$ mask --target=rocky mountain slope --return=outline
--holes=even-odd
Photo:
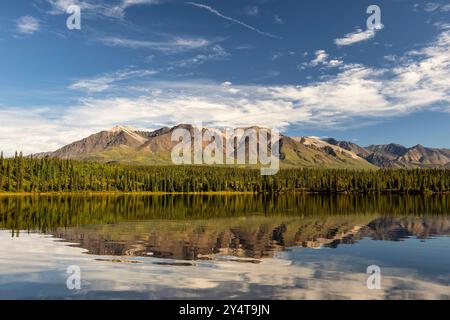
[[[171,150],[178,142],[172,142],[172,133],[175,129],[182,128],[188,129],[193,136],[194,126],[182,124],[171,128],[166,127],[155,131],[143,131],[123,126],[119,126],[92,135],[88,137],[65,146],[53,152],[44,153],[36,156],[56,157],[63,159],[73,159],[93,161],[104,163],[151,164],[166,165],[172,164],[171,157]],[[281,135],[281,147],[280,158],[282,167],[316,167],[339,168],[376,168],[371,164],[353,152],[319,139],[307,137],[299,138],[288,137]],[[252,127],[257,131],[259,127]],[[203,143],[204,148],[208,143]]]
[[[443,149],[429,148],[419,145],[409,148],[397,144],[377,145],[362,147],[352,142],[332,139],[321,139],[313,137],[291,137],[280,135],[280,149],[281,167],[314,167],[337,168],[407,168],[450,168],[450,149]],[[35,155],[39,157],[52,157],[93,161],[104,163],[114,163],[171,165],[171,149],[178,143],[171,140],[174,129],[183,128],[189,130],[192,137],[197,127],[187,124],[181,124],[172,128],[166,127],[153,131],[144,131],[124,126],[117,126],[109,130],[105,130],[65,146],[53,152],[47,152]],[[249,148],[247,143],[242,141],[238,148],[246,148],[251,153],[256,153],[256,149]],[[203,142],[203,149],[207,146],[208,142]],[[261,128],[251,127],[257,132]]]
[[[367,147],[361,147],[351,142],[345,141],[338,141],[334,139],[326,139],[326,141],[332,144],[354,152],[358,155],[374,165],[379,167],[390,168],[446,168],[450,167],[450,149],[446,149],[430,148],[418,145],[408,148],[399,144],[371,145]]]

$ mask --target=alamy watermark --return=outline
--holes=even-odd
[[[368,18],[366,22],[367,29],[370,30],[378,30],[382,28],[383,26],[381,22],[381,10],[379,6],[377,5],[371,5],[367,8],[366,12],[367,14],[371,14]]]
[[[280,159],[280,133],[276,129],[258,128],[260,127],[229,129],[219,130],[207,128],[200,126],[194,126],[189,128],[181,127],[173,130],[171,138],[172,142],[179,142],[173,148],[171,154],[172,162],[177,165],[181,165],[185,164],[192,165],[250,165],[260,167],[261,175],[274,175],[279,171]]]
[[[67,268],[66,273],[69,274],[66,281],[66,285],[68,290],[80,290],[81,288],[81,268],[77,265],[72,265]]]
[[[69,30],[81,30],[81,10],[80,6],[76,5],[71,5],[67,8],[66,13],[70,15],[67,19],[66,21],[66,25]]]
[[[381,269],[379,266],[375,265],[371,265],[367,267],[367,269],[366,273],[371,275],[367,278],[366,284],[368,289],[371,290],[380,290],[381,288]]]

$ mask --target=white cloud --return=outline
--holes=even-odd
[[[13,152],[17,149],[27,153],[51,150],[92,133],[120,124],[144,128],[190,122],[197,123],[201,121],[210,126],[238,126],[259,125],[283,129],[290,125],[316,126],[322,128],[346,128],[362,119],[379,119],[403,115],[422,110],[433,109],[450,112],[450,30],[441,32],[435,41],[420,49],[407,53],[404,59],[400,58],[393,69],[370,68],[359,64],[341,66],[338,74],[304,86],[284,85],[241,85],[228,82],[223,83],[201,82],[149,82],[138,98],[133,96],[83,99],[78,104],[61,110],[33,108],[14,109],[0,106],[0,144],[5,151]],[[113,85],[106,89],[112,93],[117,92]]]
[[[0,107],[0,142],[1,150],[6,152],[6,155],[12,155],[16,151],[21,151],[27,154],[38,152],[42,150],[52,150],[66,143],[73,137],[68,134],[62,133],[63,129],[60,123],[48,119],[49,109],[43,108],[33,108],[29,109],[21,108],[12,108]]]
[[[329,60],[329,54],[324,50],[317,50],[315,53],[315,57],[311,61],[307,63],[303,63],[301,68],[303,69],[306,67],[315,67],[319,66],[332,67],[337,67],[343,65],[343,61],[338,59],[333,59]]]
[[[435,22],[437,23],[432,24],[436,27],[441,30],[443,30],[450,29],[450,23],[446,22]]]
[[[157,41],[138,40],[116,37],[105,37],[97,40],[106,45],[116,47],[125,47],[135,49],[146,49],[165,52],[166,53],[174,53],[207,47],[211,44],[208,40],[200,38],[185,38],[179,37],[165,41],[155,42]]]
[[[48,4],[49,4],[51,9],[48,13],[53,14],[62,14],[66,12],[68,7],[72,5],[76,5],[80,6],[81,9],[88,9],[92,8],[93,5],[88,2],[84,1],[74,0],[46,0]]]
[[[212,13],[221,18],[232,22],[240,25],[261,35],[273,38],[280,39],[280,37],[274,35],[267,32],[262,31],[254,27],[243,22],[228,16],[223,15],[223,14],[209,6],[193,2],[187,2],[187,4],[200,8],[204,9]]]
[[[137,70],[123,69],[125,70],[120,70],[113,73],[109,73],[95,78],[89,79],[83,79],[79,80],[72,84],[69,88],[79,90],[86,91],[90,93],[97,93],[105,91],[112,88],[115,83],[136,78],[141,78],[156,74],[158,72],[151,70]]]
[[[339,38],[335,39],[335,44],[339,46],[346,46],[354,44],[360,42],[369,40],[375,37],[377,31],[383,29],[383,25],[382,25],[377,28],[373,29],[368,29],[363,31],[362,29],[357,29],[355,32],[347,34],[342,38]]]
[[[390,106],[380,91],[384,83],[373,78],[374,70],[369,69],[355,64],[336,76],[330,79],[302,87],[288,86],[267,88],[263,91],[275,98],[284,99],[291,101],[297,101],[299,108],[308,112],[308,121],[317,123],[319,125],[328,126],[335,125],[353,117],[362,116],[377,116],[381,115],[380,113],[387,112]]]
[[[16,29],[18,33],[30,35],[35,33],[36,32],[40,29],[40,24],[39,20],[31,16],[22,16],[17,20],[16,25]]]
[[[387,54],[389,55],[385,55],[384,58],[386,60],[390,62],[395,62],[399,59],[398,58],[397,56],[392,54]]]
[[[426,4],[424,10],[428,12],[432,12],[436,10],[440,7],[440,4],[432,2],[430,2]]]
[[[327,64],[330,67],[335,67],[339,66],[343,64],[343,61],[341,60],[335,59],[330,60]]]
[[[440,10],[443,12],[449,12],[450,10],[450,4],[445,4],[447,5],[443,5]]]
[[[329,55],[324,51],[326,50],[319,50],[314,54],[316,54],[315,58],[310,62],[310,65],[313,66],[318,66],[316,65],[322,64],[327,61]]]

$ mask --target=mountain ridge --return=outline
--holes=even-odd
[[[329,142],[354,151],[357,146],[358,150],[358,154],[369,162],[379,167],[386,168],[446,168],[450,166],[450,149],[442,148],[435,148],[425,147],[419,144],[409,148],[399,144],[393,143],[377,145],[370,145],[364,148],[357,145],[351,142],[345,141],[338,141],[334,139],[327,139]]]
[[[450,149],[429,148],[419,145],[409,148],[398,144],[374,145],[363,147],[349,141],[339,141],[332,138],[322,139],[314,137],[291,137],[280,134],[280,162],[282,167],[309,167],[370,169],[385,168],[450,167]],[[45,152],[33,155],[35,157],[53,157],[63,159],[69,159],[93,161],[104,163],[117,163],[153,165],[171,165],[171,150],[178,142],[171,141],[171,133],[176,129],[180,128],[187,129],[192,134],[197,127],[189,124],[179,124],[173,127],[163,127],[152,132],[120,125],[93,134],[87,137],[64,146],[52,152]],[[257,131],[263,129],[256,126],[248,127]],[[203,142],[203,148],[209,143]]]

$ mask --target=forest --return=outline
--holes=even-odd
[[[315,169],[301,168],[280,170],[278,174],[273,176],[261,176],[258,169],[230,167],[192,166],[135,166],[115,164],[107,164],[50,158],[39,158],[25,157],[17,153],[14,157],[5,158],[0,154],[0,192],[13,193],[47,193],[70,192],[135,192],[187,193],[214,192],[243,192],[273,194],[291,192],[330,193],[448,193],[450,188],[450,170],[438,169],[389,169],[369,170]]]

